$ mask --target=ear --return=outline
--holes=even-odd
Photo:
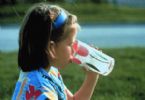
[[[52,59],[56,59],[56,54],[55,47],[56,45],[54,41],[50,41],[49,49],[48,53],[49,51],[50,56]]]

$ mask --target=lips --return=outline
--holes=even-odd
[[[76,58],[72,58],[71,61],[72,62],[76,63],[77,64],[81,64],[81,61],[80,60]]]

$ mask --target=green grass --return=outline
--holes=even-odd
[[[145,8],[139,8],[123,7],[119,7],[107,4],[101,4],[99,5],[91,3],[71,3],[73,4],[65,3],[55,3],[57,4],[71,12],[78,16],[79,22],[82,23],[145,23]],[[0,24],[11,23],[19,23],[21,22],[23,18],[25,13],[30,6],[32,6],[32,4],[18,4],[16,5],[0,6]]]
[[[116,62],[115,66],[111,74],[105,77],[101,76],[95,89],[95,91],[93,95],[92,100],[145,100],[145,87],[144,82],[145,84],[145,77],[144,79],[145,73],[145,62],[144,64],[145,59],[144,54],[145,56],[145,48],[123,48],[121,49],[103,49],[103,53],[104,52],[115,58]],[[17,82],[18,77],[17,58],[17,54],[13,52],[11,53],[6,53],[0,52],[0,99],[3,100],[9,100],[12,94],[14,87],[16,80]],[[62,70],[61,71],[64,81],[66,85],[73,93],[78,90],[82,83],[85,75],[81,69],[81,68],[76,65],[71,64],[66,68]]]

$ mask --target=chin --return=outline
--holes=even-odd
[[[71,62],[71,60],[67,60],[69,61],[62,63],[64,64],[59,65],[58,69],[62,69],[68,66]]]
[[[60,66],[56,68],[60,69],[58,70],[63,69],[65,68],[65,66]]]
[[[71,62],[69,62],[65,64],[60,68],[62,69],[67,67],[70,63]]]

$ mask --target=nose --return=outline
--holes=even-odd
[[[72,47],[74,46],[71,47],[72,51],[72,55],[74,55],[75,51],[76,50]]]

